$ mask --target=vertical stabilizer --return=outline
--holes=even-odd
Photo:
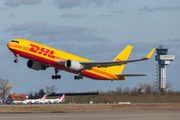
[[[127,60],[130,54],[133,47],[133,46],[128,45],[122,52],[118,54],[118,57],[117,55],[113,61],[123,60]]]
[[[133,47],[133,46],[128,45],[122,52],[117,55],[117,57],[115,57],[113,61],[116,61],[127,60],[130,54]],[[125,65],[120,65],[122,66],[114,66],[113,69],[115,70],[116,74],[121,74],[123,70]]]

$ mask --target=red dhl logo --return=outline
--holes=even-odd
[[[62,59],[62,60],[66,60],[66,59],[54,56],[53,53],[54,55],[54,51],[52,50],[47,49],[42,47],[41,49],[40,47],[36,45],[30,44],[31,47],[30,47],[29,51],[40,54],[41,55],[47,56],[51,58]]]
[[[34,53],[38,53],[40,55],[48,56],[48,57],[57,59],[66,60],[66,59],[60,57],[54,56],[54,53],[55,51],[41,47],[38,46],[33,44],[30,44],[30,50],[29,47],[27,47],[23,46],[23,47],[20,45],[13,44],[9,44],[9,46],[14,47],[20,49],[28,50]]]
[[[49,55],[47,56],[49,57],[54,58],[57,57],[53,55],[54,53],[54,51],[52,50],[46,49],[42,47],[41,49],[40,47],[36,45],[30,44],[31,48],[28,50],[35,53],[41,54],[45,56]]]

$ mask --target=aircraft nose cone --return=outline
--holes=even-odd
[[[10,41],[7,45],[8,48],[10,49],[11,44]]]

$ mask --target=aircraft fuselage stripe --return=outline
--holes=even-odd
[[[69,69],[64,66],[61,65],[55,61],[50,60],[46,59],[43,58],[35,55],[24,52],[19,50],[11,49],[11,51],[15,53],[19,53],[21,57],[22,57],[36,61],[46,65],[48,65],[59,69],[62,70],[76,74],[77,74],[77,72]],[[99,75],[86,71],[82,71],[82,72],[81,76],[82,75],[89,78],[93,79],[102,80],[110,80],[105,77],[103,77]]]

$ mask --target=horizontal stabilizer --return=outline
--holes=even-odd
[[[121,77],[126,76],[126,77],[137,76],[149,76],[146,74],[114,74],[117,76]]]

